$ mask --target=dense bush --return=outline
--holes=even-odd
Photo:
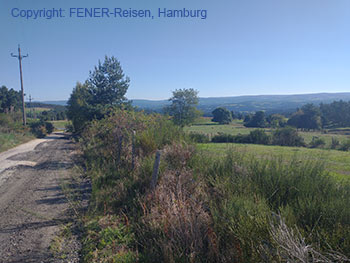
[[[304,139],[300,136],[298,134],[296,130],[296,129],[289,127],[284,127],[286,128],[277,129],[273,134],[272,140],[272,144],[276,145],[285,146],[305,146]]]
[[[310,143],[310,147],[313,148],[320,148],[324,147],[326,143],[324,139],[323,138],[313,137],[311,142]]]
[[[49,134],[53,132],[54,128],[53,124],[49,122],[44,122],[41,121],[37,122],[33,122],[30,124],[31,132],[38,138],[42,138]]]
[[[270,136],[262,129],[258,129],[251,131],[249,134],[250,143],[257,144],[262,144],[266,145],[270,144],[271,140]]]
[[[212,138],[212,142],[219,143],[245,143],[262,144],[266,144],[264,145],[270,144],[271,140],[270,136],[263,130],[261,129],[257,129],[252,131],[248,134],[243,135],[241,134],[236,135],[226,134],[219,134],[215,136]]]
[[[220,133],[219,134],[212,137],[211,141],[215,143],[231,143],[236,142],[236,136],[230,134],[226,134]]]

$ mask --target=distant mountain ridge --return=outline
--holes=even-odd
[[[207,114],[212,112],[216,107],[224,107],[232,111],[241,111],[252,112],[262,110],[269,112],[294,111],[305,104],[310,103],[318,104],[323,103],[330,103],[336,100],[341,100],[350,101],[350,92],[346,92],[344,93],[327,93],[305,94],[283,95],[253,95],[229,97],[216,97],[200,98],[198,108]],[[162,108],[170,103],[168,100],[137,100],[133,100],[133,105],[142,109],[146,109],[160,111]]]
[[[200,98],[199,101],[198,109],[207,114],[209,113],[218,107],[225,107],[229,110],[234,111],[241,111],[252,112],[262,110],[269,112],[294,111],[305,104],[310,103],[318,104],[323,103],[329,103],[338,100],[350,101],[350,92],[345,92],[343,93],[325,93],[305,94],[283,95],[253,95],[229,97],[216,97]],[[156,111],[161,111],[165,105],[169,105],[169,100],[154,100],[136,99],[131,101],[133,105],[141,109]],[[42,103],[51,104],[66,105],[67,101],[45,101]]]

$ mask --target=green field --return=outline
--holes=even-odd
[[[66,120],[60,120],[58,121],[51,121],[51,122],[54,126],[55,130],[65,130],[66,126],[66,125],[70,124],[70,121]]]
[[[212,155],[213,158],[219,158],[224,155],[226,151],[232,149],[239,152],[247,153],[247,158],[252,155],[260,158],[281,157],[287,159],[297,158],[301,160],[320,160],[325,163],[325,167],[329,173],[339,179],[350,180],[350,153],[336,150],[332,150],[312,149],[300,147],[294,147],[272,146],[248,144],[218,143],[209,143],[207,144],[198,144],[198,149],[208,154]]]
[[[193,125],[183,128],[187,132],[192,132],[205,134],[209,136],[210,138],[220,133],[235,135],[240,134],[247,134],[257,128],[247,128],[243,126],[243,121],[237,120],[233,121],[231,124],[225,125],[221,125],[210,121],[210,118],[202,118]],[[330,130],[318,131],[309,132],[299,131],[299,133],[304,139],[305,143],[310,143],[314,137],[322,138],[326,143],[326,148],[329,148],[333,137],[334,138],[338,139],[340,143],[344,142],[350,139],[350,133],[346,127],[341,129],[334,129]],[[263,129],[268,133],[271,133],[274,129],[268,128]]]

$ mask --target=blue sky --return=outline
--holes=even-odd
[[[180,88],[193,88],[198,90],[201,97],[209,97],[266,94],[291,94],[325,92],[350,92],[350,1],[346,0],[223,0],[219,1],[205,0],[167,0],[155,1],[133,0],[95,1],[11,0],[0,0],[0,84],[19,90],[19,82],[18,61],[10,56],[10,52],[17,52],[17,46],[20,42],[23,54],[29,53],[29,57],[23,60],[23,68],[25,92],[38,100],[64,100],[69,98],[71,92],[77,81],[83,82],[88,78],[89,72],[105,55],[118,57],[126,75],[132,80],[126,97],[133,99],[165,99],[171,97],[171,91]],[[206,9],[208,13],[207,19],[185,18],[152,19],[138,18],[69,18],[37,19],[13,18],[10,11],[14,8],[24,9],[61,8],[68,10],[75,7],[85,7],[149,9],[156,15],[158,8],[179,9]]]

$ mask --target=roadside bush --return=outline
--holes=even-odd
[[[30,124],[31,130],[32,133],[38,138],[42,138],[46,136],[47,134],[47,132],[44,124],[40,122],[34,122]]]
[[[142,198],[142,202],[144,210],[137,233],[143,252],[143,261],[146,262],[162,262],[214,262],[218,256],[215,250],[215,236],[208,233],[213,233],[211,216],[205,208],[202,199],[203,191],[200,181],[194,178],[193,171],[189,167],[195,154],[192,146],[179,144],[174,144],[165,148],[163,154],[163,159],[165,163],[165,170],[162,172],[155,190]]]
[[[181,128],[176,126],[170,121],[159,115],[146,115],[141,112],[137,112],[118,110],[113,113],[100,120],[92,121],[86,129],[82,132],[79,143],[79,147],[83,155],[84,159],[85,167],[92,178],[93,188],[93,192],[97,192],[92,205],[98,214],[106,209],[116,212],[123,205],[129,204],[132,207],[133,198],[138,194],[144,192],[147,184],[151,177],[139,172],[144,169],[149,170],[144,164],[152,161],[148,158],[153,158],[155,151],[175,142],[180,142],[186,139],[185,135]]]
[[[289,146],[305,146],[304,139],[300,136],[298,135],[297,131],[293,128],[289,127],[285,127],[285,128],[278,129],[273,133],[272,140],[272,145]]]
[[[52,123],[50,122],[45,122],[45,128],[47,132],[47,134],[51,134],[54,130],[54,127]]]
[[[40,122],[34,122],[30,124],[31,132],[38,138],[43,138],[48,134],[52,133],[54,129],[54,126],[49,122],[44,122],[38,121]]]

